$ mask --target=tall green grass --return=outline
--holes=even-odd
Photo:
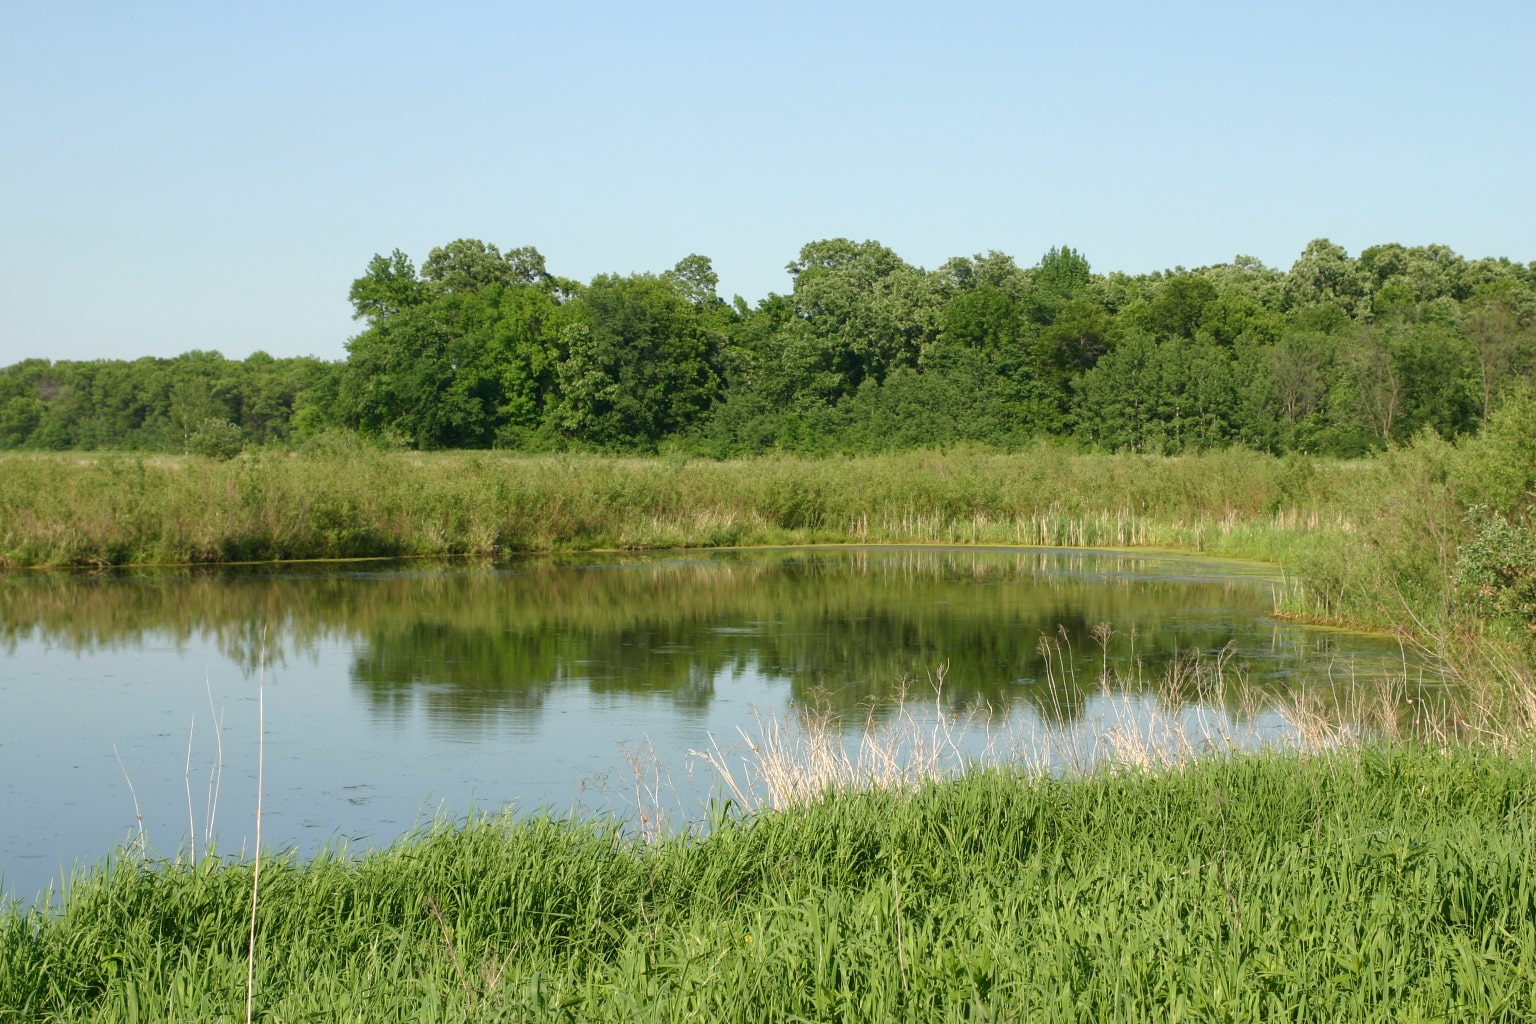
[[[1085,454],[1044,446],[1024,454],[921,453],[850,459],[767,459],[739,462],[639,460],[592,457],[532,458],[485,453],[413,454],[356,449],[309,454],[261,453],[229,462],[116,455],[0,457],[0,565],[15,567],[212,562],[651,547],[726,546],[819,542],[1171,547],[1273,558],[1320,531],[1349,531],[1353,526],[1335,511],[1344,493],[1383,486],[1375,465],[1280,459],[1238,451],[1174,458]]]
[[[1499,514],[1526,532],[1536,528],[1536,399],[1511,399],[1479,435],[1453,444],[1428,433],[1378,459],[1352,462],[1231,450],[1176,457],[1081,452],[1046,443],[1016,455],[970,450],[819,459],[771,458],[734,462],[588,457],[517,457],[494,452],[422,454],[385,451],[335,438],[304,453],[261,451],[230,461],[123,455],[0,455],[0,568],[169,564],[574,550],[838,543],[998,544],[1091,547],[1160,547],[1271,561],[1293,568],[1303,584],[1290,592],[1286,611],[1301,617],[1445,634],[1455,628],[1454,572],[1462,542],[1476,531],[1468,516]]]
[[[1536,885],[1531,752],[1408,747],[1353,749],[1307,758],[1256,755],[1197,762],[1160,774],[1107,772],[1061,780],[986,772],[912,791],[844,792],[802,807],[741,819],[720,812],[710,833],[643,842],[610,824],[502,817],[441,826],[374,853],[264,862],[257,953],[256,1019],[276,1021],[632,1021],[1529,1020],[1536,1016]],[[74,877],[55,908],[0,913],[0,1020],[243,1020],[251,862],[206,860],[196,867],[117,862]]]

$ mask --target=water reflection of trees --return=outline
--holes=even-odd
[[[106,650],[145,642],[209,640],[247,670],[274,653],[301,654],[333,640],[355,645],[352,679],[371,706],[382,712],[412,700],[444,720],[468,720],[540,708],[553,694],[576,686],[597,694],[647,695],[695,710],[711,702],[717,679],[754,672],[787,678],[799,700],[824,690],[845,711],[911,686],[921,693],[943,665],[946,703],[1006,710],[1021,701],[1035,705],[1048,719],[1071,719],[1100,686],[1101,667],[1154,682],[1181,651],[1219,651],[1236,640],[1250,673],[1231,677],[1222,701],[1234,708],[1251,703],[1250,686],[1273,694],[1301,678],[1321,684],[1342,637],[1290,629],[1256,630],[1270,596],[1247,580],[1174,576],[1158,560],[1128,555],[899,549],[735,553],[715,556],[530,561],[511,566],[353,567],[342,571],[284,570],[13,577],[0,582],[0,642],[11,647],[34,634],[76,650]],[[1118,630],[1106,655],[1091,633],[1101,622]],[[1054,647],[1050,680],[1040,647],[1043,635]]]

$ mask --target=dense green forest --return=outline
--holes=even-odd
[[[28,360],[0,370],[0,449],[127,449],[229,455],[250,444],[300,444],[337,429],[357,431],[394,447],[682,452],[718,458],[764,452],[861,453],[966,442],[1013,450],[1046,435],[1101,449],[1165,454],[1238,445],[1264,451],[1356,456],[1431,430],[1445,438],[1476,431],[1506,395],[1527,388],[1536,372],[1536,264],[1462,257],[1445,246],[1376,245],[1353,257],[1327,240],[1312,241],[1287,272],[1244,256],[1222,265],[1142,274],[1094,274],[1083,253],[1054,247],[1029,269],[1002,252],[953,259],[931,272],[912,265],[878,242],[835,239],[809,243],[788,267],[794,287],[752,305],[721,299],[709,259],[692,254],[661,274],[601,275],[584,284],[550,273],[540,252],[462,239],[432,250],[419,270],[403,252],[375,256],[349,291],[361,329],[342,363],[255,355],[240,362],[201,350],[170,359],[76,362]]]

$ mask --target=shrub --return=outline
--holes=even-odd
[[[1530,643],[1536,643],[1536,531],[1528,524],[1512,523],[1499,512],[1491,512],[1484,506],[1477,506],[1467,514],[1474,531],[1474,536],[1459,549],[1454,579],[1458,594],[1474,614],[1498,628],[1511,629]]]
[[[242,450],[244,442],[244,431],[238,425],[219,418],[209,418],[200,422],[194,431],[186,439],[186,449],[188,454],[200,455],[222,461],[234,458]]]

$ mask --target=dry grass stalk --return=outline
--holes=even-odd
[[[632,782],[634,807],[642,838],[647,842],[655,842],[666,834],[667,817],[665,794],[675,789],[669,776],[664,778],[661,760],[651,740],[647,738],[637,747],[620,746],[629,770]]]
[[[1200,759],[1263,747],[1287,749],[1304,756],[1370,742],[1446,744],[1471,739],[1510,748],[1527,742],[1536,724],[1536,685],[1513,659],[1499,668],[1499,686],[1456,690],[1411,675],[1406,655],[1402,672],[1389,677],[1357,678],[1352,667],[1333,687],[1270,698],[1249,683],[1230,646],[1212,654],[1193,650],[1177,656],[1158,680],[1147,680],[1135,655],[1135,631],[1126,636],[1132,652],[1128,671],[1114,667],[1108,650],[1117,632],[1105,622],[1090,633],[1101,649],[1099,688],[1081,709],[1054,705],[1053,723],[1024,735],[1016,722],[996,721],[986,711],[955,712],[943,704],[943,670],[935,675],[932,705],[905,691],[887,703],[868,707],[861,727],[851,732],[826,701],[795,709],[789,716],[758,715],[756,733],[739,729],[745,747],[727,751],[712,736],[709,749],[689,754],[707,765],[734,805],[748,812],[801,805],[848,788],[913,789],[933,780],[958,777],[977,766],[1005,767],[1026,772],[1175,771]],[[1039,640],[1050,694],[1078,692],[1076,658],[1067,632]]]
[[[757,736],[739,729],[746,751],[737,758],[712,738],[708,750],[690,750],[689,757],[701,761],[713,772],[734,804],[748,811],[785,808],[812,802],[829,793],[849,789],[915,789],[932,780],[960,775],[975,761],[987,759],[993,737],[985,708],[955,713],[944,705],[943,688],[947,666],[941,666],[932,677],[932,715],[927,701],[916,702],[905,689],[891,700],[867,705],[861,726],[852,736],[844,729],[845,721],[824,699],[792,709],[790,716],[757,715]],[[979,727],[988,740],[988,748],[978,752],[969,738]]]

